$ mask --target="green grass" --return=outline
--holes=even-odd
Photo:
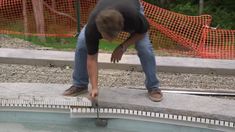
[[[70,38],[66,38],[50,37],[46,37],[46,41],[45,42],[41,42],[39,38],[34,36],[31,36],[27,38],[21,35],[9,35],[12,37],[23,39],[23,40],[31,42],[33,44],[38,45],[44,47],[46,47],[59,50],[74,50],[76,48],[77,38],[74,37]],[[112,42],[113,43],[104,40],[100,40],[100,49],[104,51],[111,51],[115,49],[120,43],[116,41]]]
[[[25,40],[32,43],[34,45],[36,45],[52,49],[66,51],[74,51],[75,47],[76,49],[77,38],[73,37],[69,38],[49,37],[46,37],[46,41],[45,42],[41,42],[39,38],[35,36],[31,36],[27,38],[25,36],[19,35],[8,35],[13,38],[17,38]],[[102,52],[106,52],[110,53],[122,42],[117,41],[109,42],[105,40],[100,40],[100,44],[99,47]],[[164,51],[158,51],[157,54],[159,55],[166,56],[170,56]],[[129,46],[130,51],[135,48],[133,47],[135,46],[131,46],[130,48]]]
[[[115,41],[111,43],[105,40],[101,40],[100,43],[99,48],[106,51],[113,51],[120,43],[116,41]]]

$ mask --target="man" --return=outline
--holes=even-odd
[[[149,98],[153,101],[161,101],[163,96],[159,87],[159,81],[156,76],[156,64],[152,46],[147,32],[149,27],[148,22],[144,16],[143,9],[141,5],[139,0],[99,0],[96,6],[90,15],[87,25],[82,29],[78,38],[77,46],[75,54],[75,66],[73,74],[73,85],[62,94],[68,96],[75,96],[79,94],[87,92],[89,80],[93,89],[90,92],[90,97],[94,98],[98,96],[98,66],[97,62],[98,54],[99,40],[103,38],[109,41],[111,41],[117,37],[118,33],[122,31],[129,32],[130,34],[129,38],[117,47],[113,52],[111,58],[111,62],[116,63],[120,61],[123,54],[130,45],[134,44],[141,62],[143,70],[146,76],[145,84],[148,91]]]

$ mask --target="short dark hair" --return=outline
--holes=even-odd
[[[124,19],[121,13],[118,11],[114,9],[106,9],[101,11],[100,11],[97,16],[95,20],[96,24],[97,27],[99,32],[103,32],[107,34],[111,37],[116,37],[120,31],[124,28]]]

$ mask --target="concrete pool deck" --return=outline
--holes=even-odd
[[[194,117],[198,117],[224,121],[231,122],[235,123],[235,100],[220,99],[213,97],[206,97],[191,95],[182,94],[164,93],[164,98],[162,102],[153,102],[148,99],[147,95],[145,90],[130,89],[124,88],[100,88],[99,102],[100,108],[107,108],[126,109],[133,110],[154,112],[161,113],[174,114]],[[25,101],[29,101],[33,99],[40,98],[39,102],[43,103],[43,101],[48,103],[52,102],[55,105],[61,105],[60,101],[67,100],[72,100],[74,101],[74,97],[65,97],[60,94],[69,87],[69,85],[63,84],[47,84],[25,83],[0,83],[0,97],[1,103],[0,108],[4,101],[10,101],[12,104],[20,100]],[[91,107],[91,102],[87,99],[87,95],[81,95],[77,101],[84,102],[76,105]]]
[[[231,60],[209,59],[191,58],[183,57],[162,57],[156,56],[156,60],[157,68],[159,72],[173,72],[190,73],[207,74],[230,75],[235,75],[235,60]],[[0,63],[9,64],[37,65],[47,66],[51,65],[56,66],[73,66],[74,56],[74,52],[56,51],[39,50],[17,49],[0,48]],[[110,63],[110,54],[100,53],[99,56],[99,67],[102,69],[109,69],[128,70],[132,70],[141,71],[141,67],[139,59],[136,55],[124,55],[121,61],[116,64]]]

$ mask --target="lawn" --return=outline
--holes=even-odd
[[[33,44],[37,45],[54,49],[59,50],[64,50],[68,51],[70,50],[74,50],[76,47],[77,38],[73,37],[74,38],[66,38],[50,37],[46,37],[46,41],[45,42],[41,42],[38,38],[39,37],[31,36],[27,38],[23,36],[19,35],[11,35],[9,36],[18,38],[23,39],[32,43]],[[105,40],[100,40],[100,49],[103,51],[110,51],[114,50],[117,45],[121,43],[116,41],[112,42],[109,42]]]

